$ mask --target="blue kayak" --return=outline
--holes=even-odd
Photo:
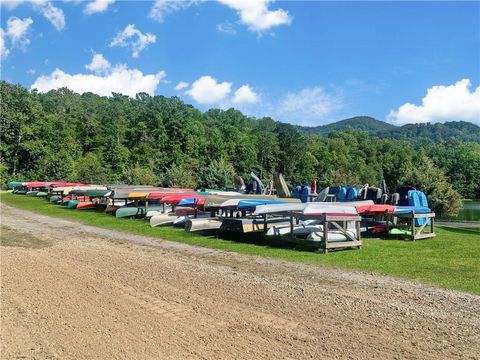
[[[396,208],[394,211],[394,214],[400,214],[398,215],[405,214],[409,214],[413,212],[417,214],[422,214],[431,213],[431,209],[427,207],[417,206],[401,206]]]
[[[196,204],[197,198],[186,198],[179,201],[178,206],[186,206],[186,207],[190,206],[194,206]]]
[[[237,209],[241,210],[250,211],[255,211],[256,207],[257,206],[262,205],[279,204],[283,204],[288,202],[276,200],[265,200],[267,199],[261,200],[255,200],[251,199],[253,200],[241,200],[238,202]]]

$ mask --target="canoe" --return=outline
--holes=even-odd
[[[66,202],[66,207],[69,209],[75,209],[78,204],[81,201],[79,200],[70,200]]]
[[[345,241],[347,242],[351,240],[345,236],[341,231],[329,231],[328,234],[328,242],[340,242]],[[312,232],[307,236],[307,240],[314,241],[323,241],[323,231],[318,231],[320,232]],[[355,231],[350,229],[346,231],[349,235],[350,235],[355,238],[356,236]]]
[[[209,217],[211,218],[191,218],[186,221],[185,226],[185,230],[189,232],[205,231],[212,230],[219,230],[222,224],[223,219],[219,218],[213,218]]]
[[[168,191],[160,192],[156,191],[154,192],[150,192],[147,196],[147,200],[160,200],[165,197],[167,196],[171,196],[178,195],[179,193],[191,195],[193,196],[198,194],[192,191],[179,192],[181,191]]]
[[[410,214],[414,212],[417,214],[425,214],[430,213],[432,212],[430,208],[426,207],[416,206],[402,206],[400,207],[396,207],[394,211],[394,214],[401,215],[406,214]]]
[[[356,216],[358,215],[355,207],[351,206],[329,205],[313,203],[307,203],[307,205],[303,211],[302,210],[303,215],[308,216],[330,215],[331,216]]]
[[[40,192],[37,192],[36,196],[39,197],[45,197],[49,194],[48,193],[43,191],[38,191]]]
[[[10,188],[18,187],[22,187],[27,183],[23,182],[15,181],[11,181],[9,182],[8,182],[7,186]]]
[[[395,211],[396,207],[391,205],[381,204],[377,204],[373,205],[368,205],[357,207],[357,212],[360,214],[364,213],[379,214],[383,214],[387,212],[391,213]]]
[[[411,231],[406,229],[397,228],[393,228],[389,230],[389,234],[392,235],[400,235],[411,236]]]
[[[163,203],[175,205],[179,205],[180,201],[184,199],[192,199],[192,201],[194,201],[201,198],[205,200],[206,196],[199,195],[185,194],[178,194],[176,195],[171,195],[163,197],[161,200]]]
[[[255,211],[256,206],[262,205],[275,204],[283,204],[286,202],[279,200],[261,200],[247,199],[243,199],[238,202],[238,203],[236,208],[240,210],[249,211]]]
[[[103,190],[99,189],[87,189],[85,193],[85,196],[89,196],[90,198],[95,197],[105,197],[109,195],[112,191],[113,190],[106,190],[108,189]]]
[[[167,213],[161,214],[157,214],[151,217],[150,220],[150,226],[153,227],[164,225],[171,225],[179,216],[173,212],[169,212]]]
[[[40,191],[36,190],[30,190],[32,191],[27,191],[26,194],[28,196],[36,196],[36,194]]]
[[[115,213],[116,218],[135,217],[141,217],[145,215],[145,207],[143,206],[135,206],[128,204],[117,209]],[[148,206],[148,208],[152,211],[159,210],[163,209],[163,207],[159,205],[154,206]]]
[[[184,216],[179,216],[174,220],[173,225],[176,226],[184,226],[189,219],[193,219],[195,218],[194,216],[196,215],[182,215]],[[210,213],[204,212],[199,212],[201,213],[197,213],[197,219],[200,218],[210,218]]]
[[[220,208],[221,204],[227,200],[232,199],[267,199],[274,200],[279,198],[275,195],[262,195],[246,194],[234,195],[230,196],[211,194],[213,195],[208,195],[205,201],[204,208],[208,209],[215,208]],[[281,199],[284,200],[293,200],[291,199]]]
[[[99,202],[88,201],[78,202],[76,209],[79,210],[96,209],[100,208],[105,207],[105,204],[97,203]]]
[[[121,207],[116,210],[115,215],[117,218],[121,218],[136,217],[144,215],[144,207],[129,206],[127,205]]]
[[[194,206],[201,207],[205,204],[206,196],[202,196],[200,195],[197,197],[188,197],[181,200],[180,201],[178,204],[180,206],[188,206],[192,207]]]
[[[293,235],[298,236],[306,236],[312,232],[323,232],[323,225],[316,224],[310,225],[302,224],[300,225],[295,225],[293,231]],[[268,229],[266,236],[280,236],[291,235],[291,230],[290,225],[283,225],[279,226],[275,225]]]

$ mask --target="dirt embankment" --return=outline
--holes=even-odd
[[[1,359],[288,359],[312,358],[319,359],[480,359],[480,297],[411,283],[371,274],[342,271],[234,254],[94,228],[34,214],[2,205],[1,288]]]

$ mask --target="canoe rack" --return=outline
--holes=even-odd
[[[395,224],[397,219],[407,219],[410,229],[410,235],[404,235],[413,241],[420,239],[431,238],[436,236],[434,229],[434,222],[435,214],[434,212],[428,213],[419,214],[419,213],[412,212],[407,214],[399,214],[387,213],[384,215],[386,222],[386,230],[388,234],[390,227],[390,223]],[[418,218],[423,218],[427,219],[422,225],[417,227],[415,219],[420,219]]]

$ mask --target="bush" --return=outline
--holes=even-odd
[[[430,208],[435,211],[438,215],[445,216],[457,216],[461,205],[461,196],[452,186],[447,180],[447,178],[443,170],[435,166],[432,160],[428,156],[419,155],[414,163],[415,165],[406,169],[402,177],[401,182],[407,185],[411,185],[425,192],[428,199]]]

